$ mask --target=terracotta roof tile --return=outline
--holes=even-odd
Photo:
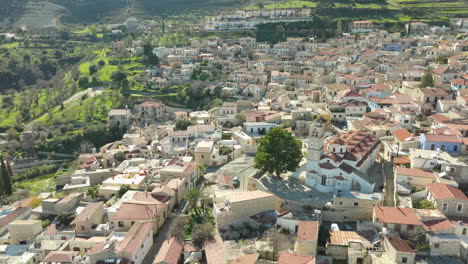
[[[178,239],[176,237],[172,237],[172,238],[165,240],[161,246],[158,253],[155,258],[154,262],[152,263],[160,263],[162,262],[166,264],[177,264],[181,256],[182,251],[183,247],[183,243]]]
[[[47,255],[42,261],[42,262],[47,263],[73,263],[73,259],[79,254],[79,252],[73,251],[52,251],[47,254]]]
[[[457,198],[463,200],[468,200],[468,197],[459,189],[449,185],[441,183],[432,183],[427,185],[428,190],[435,199],[453,198]]]
[[[426,141],[431,142],[437,142],[456,143],[461,143],[461,141],[458,136],[454,135],[433,134],[424,134]]]
[[[259,254],[257,253],[255,254],[251,254],[240,256],[232,262],[230,263],[233,264],[256,264],[258,260]]]
[[[373,210],[374,210],[375,215],[378,222],[387,223],[414,225],[422,226],[422,223],[416,213],[412,208],[398,208],[394,207],[374,206]]]
[[[10,223],[15,220],[19,217],[27,212],[27,211],[31,209],[27,207],[19,207],[12,212],[8,214],[1,218],[0,219],[0,228],[2,228],[6,226]]]
[[[359,242],[367,246],[371,246],[371,242],[365,237],[359,233],[354,231],[330,231],[329,235],[330,233],[329,243],[335,245],[348,245],[350,241],[355,242]],[[374,234],[374,232],[372,232],[372,237]],[[369,234],[371,234],[370,231]]]
[[[407,142],[416,140],[414,136],[406,129],[400,129],[392,132],[392,134],[396,137],[398,141],[403,142]]]
[[[71,223],[71,225],[75,225],[75,224],[87,221],[94,215],[103,204],[103,202],[97,202],[95,203],[89,203],[75,218]]]
[[[298,241],[302,241],[307,240],[316,241],[318,236],[318,234],[319,226],[317,221],[303,221],[298,224],[297,239]]]
[[[129,230],[124,238],[118,246],[116,250],[116,253],[124,252],[132,255],[136,255],[141,248],[145,240],[147,239],[148,235],[151,235],[152,228],[153,222],[136,222]]]
[[[448,219],[444,219],[442,220],[438,220],[426,221],[422,223],[424,224],[423,226],[425,230],[429,232],[432,231],[440,231],[450,229],[454,228],[453,227],[452,223]]]
[[[429,178],[436,179],[436,177],[433,172],[426,171],[419,169],[413,168],[397,167],[396,170],[397,175],[402,175],[416,177]]]
[[[316,263],[315,259],[316,261],[315,257],[311,256],[305,256],[291,253],[287,252],[282,252],[279,254],[278,263],[279,264],[314,264]]]
[[[390,243],[396,251],[410,253],[410,254],[414,254],[416,253],[406,242],[406,241],[400,238],[388,238],[388,239]]]

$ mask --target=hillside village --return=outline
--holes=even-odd
[[[217,69],[223,78],[209,84],[209,89],[224,99],[220,107],[197,111],[142,95],[134,105],[109,110],[107,128],[125,131],[122,138],[77,156],[78,169],[56,178],[56,192],[45,192],[3,206],[0,216],[0,263],[63,264],[153,263],[158,264],[198,263],[217,264],[340,264],[409,264],[468,263],[468,18],[460,20],[451,33],[446,28],[415,21],[406,24],[407,35],[380,30],[372,21],[352,21],[348,32],[322,43],[314,38],[291,38],[273,45],[257,41],[252,37],[225,38],[219,37],[193,38],[187,47],[156,47],[151,51],[162,63],[158,68],[148,67],[144,72],[144,82],[156,90],[189,82],[196,75],[212,79]],[[299,140],[302,158],[296,169],[277,175],[255,166],[262,139],[275,132],[284,132]],[[300,19],[311,16],[305,8],[300,10],[239,11],[231,16],[215,17],[205,23],[208,30],[257,26],[257,19]],[[0,166],[11,175],[18,165],[5,158]]]

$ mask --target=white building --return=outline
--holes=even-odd
[[[312,186],[323,192],[332,192],[337,193],[351,191],[357,191],[365,193],[372,193],[374,189],[374,181],[366,174],[374,163],[377,155],[380,142],[378,138],[363,131],[351,131],[339,134],[325,141],[323,138],[324,132],[324,127],[319,121],[311,125],[309,134],[310,136],[307,157],[307,173],[305,181],[307,185]]]

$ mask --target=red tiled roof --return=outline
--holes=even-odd
[[[414,225],[422,226],[422,223],[415,212],[412,208],[398,208],[394,207],[374,206],[373,210],[378,222],[387,223]]]
[[[453,227],[451,222],[450,221],[450,220],[445,219],[443,220],[437,220],[427,221],[423,222],[423,226],[426,231],[439,231],[443,230],[452,229]]]
[[[219,235],[215,235],[215,237],[214,241],[205,245],[205,251],[207,262],[207,264],[218,264],[223,262],[224,260],[224,249],[223,242],[220,236]]]
[[[48,226],[46,230],[45,230],[43,234],[46,235],[56,235],[57,233],[57,226],[56,224],[52,224]]]
[[[15,220],[19,217],[27,212],[27,211],[31,209],[27,207],[19,207],[12,212],[1,218],[0,219],[0,228],[2,228],[6,226],[10,223]]]
[[[166,264],[177,264],[181,256],[182,251],[183,247],[183,243],[178,239],[175,237],[173,237],[169,239],[164,241],[160,248],[158,253],[153,263],[160,263],[162,262]]]
[[[409,253],[411,254],[415,254],[416,252],[410,247],[406,241],[400,238],[396,238],[396,237],[394,238],[388,238],[388,239],[390,243],[396,251]]]
[[[105,251],[104,250],[105,245],[106,247],[106,243],[98,243],[94,245],[86,252],[87,255],[91,255],[97,253]]]
[[[149,204],[142,202],[140,203],[124,202],[118,210],[115,216],[115,220],[128,220],[132,219],[139,220],[152,220],[156,218],[160,212],[159,205],[153,204]]]
[[[437,142],[456,143],[461,143],[461,141],[458,136],[454,135],[450,135],[434,134],[424,134],[427,141],[432,142]]]
[[[279,254],[278,263],[279,264],[314,264],[316,263],[315,259],[316,261],[315,257],[311,256],[305,256],[291,253],[287,252],[282,252]]]
[[[73,263],[73,259],[79,254],[79,252],[73,251],[52,251],[47,254],[47,255],[42,261],[42,262],[47,263]]]
[[[297,241],[302,241],[307,240],[316,241],[318,236],[318,232],[319,226],[317,221],[303,221],[298,224],[297,239]]]
[[[356,161],[359,157],[362,162],[366,159],[369,154],[378,146],[380,142],[378,138],[364,131],[359,130],[355,131],[350,131],[342,133],[329,140],[326,144],[328,145],[337,142],[341,143],[340,145],[346,145],[346,152],[343,157],[344,159]],[[356,166],[360,166],[359,162]]]
[[[240,256],[235,260],[232,262],[230,263],[233,264],[256,264],[258,260],[259,254],[257,253],[255,254],[251,254]]]
[[[408,130],[403,128],[403,129],[396,130],[391,133],[396,137],[398,141],[403,142],[407,142],[416,140],[415,139],[415,138]]]
[[[457,198],[463,200],[468,200],[468,197],[459,189],[449,185],[442,183],[432,183],[427,185],[427,189],[431,194],[434,199],[455,198]]]
[[[445,115],[441,114],[436,114],[429,116],[429,117],[439,122],[446,122],[451,120],[450,118]]]
[[[87,221],[92,217],[103,204],[103,202],[97,202],[95,203],[89,203],[75,218],[71,223],[71,225],[75,225],[75,224]]]
[[[393,159],[393,163],[396,164],[408,164],[412,161],[407,157],[396,157]]]
[[[354,231],[330,231],[329,234],[330,235],[328,243],[334,245],[348,245],[350,241],[360,242],[366,245],[367,246],[371,246],[371,244],[368,239],[359,233]]]
[[[124,252],[133,255],[137,255],[148,235],[151,235],[152,227],[153,223],[149,222],[136,222],[129,230],[124,238],[118,246],[116,250],[116,253]]]
[[[435,179],[436,177],[433,172],[426,171],[419,169],[413,168],[397,167],[396,170],[396,174],[399,175],[411,176],[414,177],[431,178]]]

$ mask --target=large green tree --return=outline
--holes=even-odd
[[[194,211],[196,215],[198,215],[200,214],[200,210],[199,212],[198,208],[197,204],[201,196],[201,194],[199,190],[197,189],[190,189],[185,196],[185,198],[189,204],[191,208],[193,208]]]
[[[293,171],[298,167],[303,155],[301,149],[302,144],[300,140],[295,139],[293,135],[284,129],[278,127],[272,129],[261,139],[255,159],[254,167],[264,170],[270,173],[275,173],[279,178],[282,172]]]
[[[434,85],[434,80],[431,67],[430,69],[429,67],[426,71],[424,76],[422,77],[420,85],[421,88],[429,87],[433,87]]]

